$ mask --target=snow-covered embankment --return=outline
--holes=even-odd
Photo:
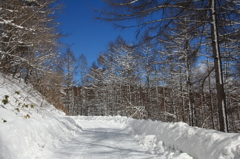
[[[141,144],[154,153],[164,153],[166,148],[171,148],[183,152],[185,152],[190,155],[195,159],[240,159],[240,134],[234,133],[224,133],[217,131],[213,130],[209,130],[201,128],[191,127],[186,124],[181,122],[173,123],[169,123],[157,121],[145,120],[137,120],[129,118],[123,117],[80,117],[74,117],[75,120],[94,120],[107,122],[116,123],[120,125],[125,126],[126,130],[134,136],[137,141]]]
[[[29,86],[23,83],[8,77],[3,77],[0,74],[0,159],[26,159],[41,158],[48,154],[56,147],[72,137],[82,129],[76,125],[75,121],[71,118],[64,115],[64,113],[58,110],[54,107],[45,101],[40,94]]]

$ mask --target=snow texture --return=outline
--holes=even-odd
[[[62,159],[66,158],[77,159],[122,159],[120,158],[127,159],[132,159],[134,158],[139,159],[154,158],[158,158],[157,155],[152,154],[138,144],[134,139],[129,136],[121,126],[114,124],[105,122],[91,121],[82,120],[77,122],[83,129],[82,133],[77,136],[70,141],[66,143],[61,147],[55,151],[49,156],[44,159]]]
[[[201,128],[193,127],[189,126],[185,123],[181,122],[171,123],[162,122],[158,121],[144,120],[138,120],[130,118],[124,117],[81,117],[74,117],[78,120],[82,119],[87,120],[105,121],[113,123],[117,123],[125,127],[126,131],[133,135],[137,141],[145,147],[152,153],[160,153],[164,154],[166,150],[164,149],[173,149],[179,152],[185,152],[185,154],[183,153],[180,155],[189,155],[196,159],[240,159],[240,133],[227,133],[221,132],[214,130],[209,130]]]
[[[51,151],[71,138],[77,133],[81,132],[81,128],[77,125],[72,118],[64,116],[64,113],[58,110],[44,100],[41,95],[30,87],[21,82],[12,79],[8,77],[4,78],[0,74],[0,159],[31,159],[40,158],[45,155],[50,153]],[[8,96],[7,100],[8,102],[4,104],[2,100],[6,100],[7,95]]]

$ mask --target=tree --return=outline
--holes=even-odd
[[[81,106],[82,107],[78,106],[78,109],[80,108],[82,109],[80,111],[78,110],[78,114],[81,113],[79,114],[83,115],[83,110],[85,106],[86,101],[85,96],[85,88],[87,81],[88,69],[88,65],[86,57],[84,54],[81,54],[79,57],[78,61],[78,65],[80,76],[79,87],[81,88],[79,93],[79,97],[77,98],[80,98],[81,102],[77,104],[80,104]]]
[[[57,40],[60,36],[56,31],[57,24],[54,20],[53,14],[58,8],[52,5],[54,2],[54,0],[48,1],[44,0],[34,1],[23,0],[25,1],[13,0],[5,0],[1,3],[2,17],[0,21],[1,35],[2,35],[0,39],[1,50],[0,54],[1,58],[1,62],[0,67],[1,71],[5,73],[10,73],[14,76],[18,73],[23,78],[27,81],[31,75],[32,72],[35,71],[40,72],[49,71],[49,67],[45,63],[51,64],[57,57],[57,50],[56,50],[59,45]]]
[[[101,77],[102,86],[104,97],[105,106],[107,106],[106,110],[108,115],[125,114],[126,110],[131,107],[137,106],[141,98],[137,96],[138,88],[140,88],[141,73],[140,72],[140,63],[139,59],[136,55],[136,49],[132,48],[130,44],[127,44],[125,40],[121,37],[117,37],[115,41],[110,42],[105,52],[101,53],[98,59],[99,65],[101,69]]]
[[[83,86],[86,84],[88,69],[88,65],[86,57],[84,54],[81,54],[78,59],[78,64],[80,76],[80,85]]]
[[[72,91],[74,84],[75,86],[75,80],[74,78],[76,74],[76,60],[74,55],[70,48],[71,47],[68,47],[62,56],[62,67],[64,82],[63,80],[63,85],[66,91],[66,105],[67,109],[70,114],[74,113],[73,111],[77,110],[73,107],[75,106],[74,104],[73,89]]]
[[[11,75],[15,78],[24,79],[24,81],[32,84],[34,88],[38,90],[48,101],[48,102],[58,104],[60,108],[60,94],[62,78],[59,68],[60,57],[59,52],[60,45],[57,39],[63,36],[58,33],[57,27],[58,25],[55,20],[54,16],[61,8],[60,4],[55,3],[55,0],[1,0],[0,7],[0,58],[0,71],[5,74]]]
[[[155,53],[153,49],[150,44],[146,44],[144,45],[139,47],[139,51],[141,52],[137,63],[136,61],[136,63],[141,65],[141,73],[140,78],[143,78],[144,82],[144,88],[146,88],[147,94],[147,99],[145,107],[147,112],[148,112],[148,117],[154,116],[153,115],[154,111],[152,110],[153,105],[152,104],[153,97],[151,95],[151,88],[153,81],[152,76],[153,78],[154,67],[156,63],[155,62]]]
[[[220,131],[228,132],[226,108],[226,98],[224,90],[224,85],[222,77],[222,70],[220,41],[227,39],[231,41],[232,39],[226,38],[230,35],[235,38],[239,33],[239,24],[238,26],[239,18],[239,5],[236,0],[228,1],[230,0],[208,0],[194,1],[190,0],[178,1],[174,0],[154,1],[127,0],[115,0],[111,1],[107,0],[103,0],[108,7],[107,10],[101,11],[101,15],[97,19],[104,20],[110,22],[116,26],[122,28],[137,27],[137,33],[146,32],[148,36],[144,36],[146,41],[154,40],[157,38],[161,38],[164,32],[168,31],[173,24],[174,21],[188,17],[194,17],[195,27],[191,30],[197,30],[208,29],[207,25],[210,25],[210,30],[207,31],[211,36],[212,49],[214,61],[216,85],[217,90],[219,115]],[[131,20],[132,23],[124,23]],[[189,34],[193,33],[190,29]]]

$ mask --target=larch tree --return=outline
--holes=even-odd
[[[111,102],[109,103],[115,103],[115,99],[116,99],[114,91],[114,89],[118,89],[120,90],[123,100],[121,100],[126,102],[125,105],[132,106],[134,105],[132,91],[131,91],[135,81],[135,74],[136,60],[134,57],[134,49],[130,47],[122,37],[118,37],[115,41],[109,43],[106,52],[101,54],[99,60],[103,71],[105,84],[109,87],[109,97]],[[124,89],[124,92],[121,92],[122,88],[122,87],[127,89]],[[111,110],[116,108],[113,108],[111,105]]]
[[[80,99],[81,100],[79,104],[82,106],[78,106],[78,114],[83,115],[83,114],[85,107],[86,100],[85,93],[85,87],[87,83],[88,69],[89,71],[87,60],[85,55],[83,54],[82,53],[79,57],[77,63],[78,61],[78,65],[79,73],[80,77],[78,86],[81,88],[79,93],[78,95]],[[80,109],[82,110],[79,110]]]
[[[22,1],[16,0],[4,0],[1,4],[1,10],[2,16],[0,20],[1,32],[1,37],[0,41],[1,45],[1,63],[0,67],[3,72],[11,73],[14,77],[17,73],[21,73],[22,78],[25,78],[26,82],[30,77],[31,73],[35,71],[40,72],[47,72],[52,70],[49,70],[49,64],[55,64],[55,60],[58,56],[56,49],[60,46],[56,39],[61,36],[57,32],[56,28],[58,25],[55,21],[53,15],[57,8],[52,5],[55,1],[54,0],[50,1],[43,0],[35,1],[30,1],[26,0]],[[48,66],[45,66],[47,62]]]
[[[146,88],[147,100],[146,98],[145,108],[148,113],[148,117],[150,117],[154,115],[154,113],[157,113],[153,110],[153,106],[152,104],[153,98],[151,94],[152,94],[151,89],[153,81],[153,77],[155,62],[155,53],[153,49],[150,44],[146,44],[144,45],[139,47],[139,51],[141,52],[139,57],[138,58],[139,62],[136,63],[139,63],[141,66],[141,73],[140,78],[144,78],[143,79],[144,88]]]
[[[155,0],[146,1],[134,0],[103,0],[108,7],[104,10],[100,10],[101,15],[97,18],[111,23],[117,27],[126,28],[135,27],[137,30],[137,35],[141,35],[142,32],[147,32],[149,36],[145,39],[149,41],[162,36],[163,32],[167,31],[172,26],[173,22],[179,19],[183,19],[190,16],[192,17],[196,17],[195,25],[197,29],[201,28],[208,29],[207,25],[210,25],[209,34],[211,35],[212,51],[214,62],[216,85],[218,100],[220,131],[228,132],[228,128],[226,108],[226,97],[224,89],[221,55],[220,41],[230,36],[235,37],[239,34],[239,2],[236,0],[202,0],[198,1],[188,0],[165,0],[161,1]],[[130,21],[132,23],[126,23]],[[191,34],[190,30],[189,34]]]
[[[58,68],[60,59],[59,52],[59,46],[58,38],[62,36],[58,33],[57,26],[59,25],[55,20],[54,16],[62,7],[53,0],[1,0],[0,7],[0,70],[2,73],[10,75],[15,78],[23,79],[27,82],[32,84],[34,88],[38,90],[42,95],[46,97],[49,102],[59,102],[59,96],[55,96],[60,93],[62,78]]]
[[[75,84],[75,80],[74,78],[76,74],[76,59],[73,53],[70,48],[69,46],[65,51],[62,56],[62,60],[61,65],[63,73],[63,87],[65,88],[66,92],[66,103],[67,111],[71,114],[75,113],[72,111],[76,111],[75,107],[73,87]]]

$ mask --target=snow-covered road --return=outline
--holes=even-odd
[[[115,125],[108,123],[92,121],[77,121],[82,128],[83,129],[82,133],[71,140],[67,142],[61,147],[57,149],[45,159],[104,159],[146,159],[152,159],[158,156],[151,154],[144,149],[125,132],[123,128],[119,127],[119,125]]]

